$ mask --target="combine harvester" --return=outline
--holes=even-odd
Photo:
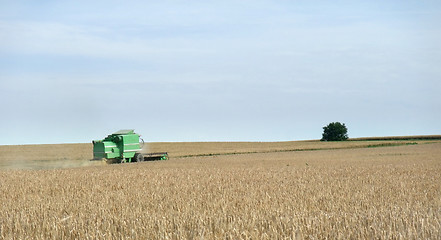
[[[93,152],[94,160],[100,160],[105,159],[110,162],[122,163],[129,162],[140,162],[152,160],[168,160],[168,152],[148,153],[141,153],[144,144],[144,140],[139,136],[141,135],[135,133],[131,128],[130,130],[121,130],[112,134],[108,136],[102,140],[96,140],[92,141],[93,145]]]

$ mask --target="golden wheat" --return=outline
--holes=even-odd
[[[337,239],[441,239],[441,143],[433,143],[393,147],[306,151],[293,151],[199,157],[173,158],[167,161],[48,170],[16,170],[0,171],[0,239],[7,239]],[[221,146],[218,153],[249,151],[257,148],[252,146],[226,149]],[[325,148],[327,143],[305,143],[310,148]],[[295,148],[297,146],[271,146],[271,149]],[[183,155],[199,151],[193,149],[187,152],[181,149]]]

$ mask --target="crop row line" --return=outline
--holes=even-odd
[[[401,143],[384,143],[364,145],[353,146],[337,147],[315,148],[306,148],[284,149],[277,149],[262,151],[258,151],[236,152],[214,153],[191,154],[187,155],[176,156],[176,158],[202,157],[215,156],[237,155],[250,154],[267,153],[290,152],[314,151],[327,150],[350,149],[370,148],[385,147],[389,147],[407,145],[415,145],[419,143],[415,142],[403,142]]]

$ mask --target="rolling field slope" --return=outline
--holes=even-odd
[[[381,138],[374,138],[377,140],[368,140],[356,139],[355,141],[339,142],[301,141],[275,142],[178,142],[146,143],[143,150],[145,152],[168,152],[171,158],[181,158],[201,156],[231,155],[240,154],[282,152],[325,150],[328,149],[347,149],[373,147],[393,146],[441,142],[441,136],[431,136],[427,139],[414,139],[407,137],[403,140],[389,140]],[[102,162],[90,161],[93,157],[91,143],[82,143],[78,144],[55,144],[33,145],[12,145],[0,146],[0,169],[43,169],[66,168],[79,167],[105,164]]]

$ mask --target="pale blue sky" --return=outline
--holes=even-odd
[[[0,144],[13,144],[89,142],[121,129],[132,128],[144,136],[146,141],[271,141],[321,139],[322,127],[330,122],[339,121],[347,124],[350,137],[428,134],[441,134],[441,1],[184,1],[0,1],[0,94],[1,126]]]

